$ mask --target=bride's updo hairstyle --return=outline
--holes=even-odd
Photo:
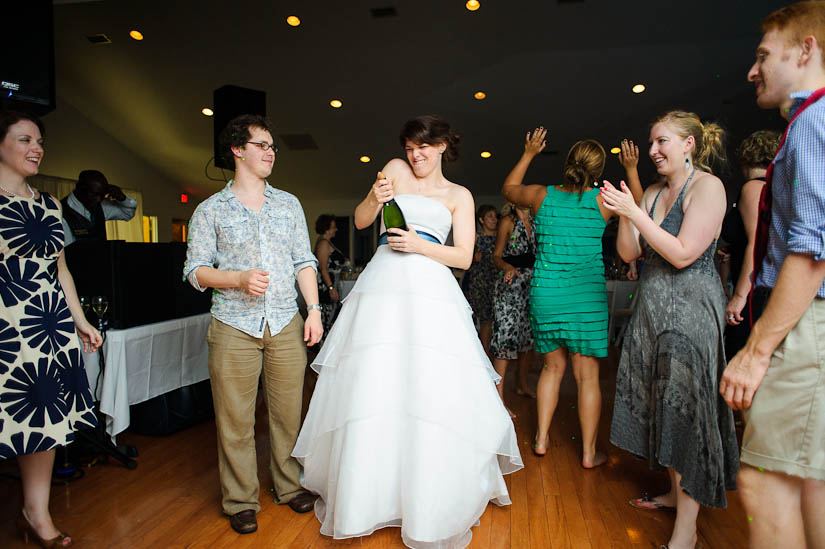
[[[591,139],[576,142],[569,151],[565,163],[563,175],[565,183],[582,193],[591,188],[602,174],[605,165],[606,155],[605,151],[600,143]]]
[[[442,156],[443,161],[455,161],[458,157],[458,148],[460,141],[460,137],[453,133],[448,122],[436,115],[422,115],[406,122],[402,128],[399,137],[400,144],[403,148],[408,140],[416,144],[424,144],[435,145],[446,144],[446,148]]]
[[[724,145],[724,130],[717,124],[713,122],[707,122],[703,124],[696,113],[675,110],[666,113],[654,120],[651,124],[651,128],[659,123],[667,124],[675,133],[683,138],[694,136],[695,145],[692,157],[694,165],[709,173],[713,173],[710,164],[714,161],[718,161],[723,164],[727,162]]]

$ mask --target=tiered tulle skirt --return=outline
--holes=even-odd
[[[293,453],[304,466],[303,486],[321,496],[315,506],[322,534],[342,538],[365,535],[385,526],[400,526],[404,542],[410,547],[431,548],[465,547],[469,542],[472,528],[490,501],[503,506],[511,501],[502,475],[523,467],[513,426],[495,388],[496,376],[474,330],[470,309],[449,268],[420,255],[399,253],[382,245],[346,300],[338,318],[313,366],[320,374],[305,422]]]

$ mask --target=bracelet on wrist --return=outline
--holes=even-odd
[[[321,309],[321,305],[319,304],[312,304],[314,305],[309,305],[305,308],[307,308],[307,311],[316,310],[320,311]]]

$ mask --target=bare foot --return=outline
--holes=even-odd
[[[533,452],[538,456],[543,456],[547,453],[548,437],[540,437],[537,434],[534,440]]]
[[[582,467],[586,469],[591,469],[599,466],[603,464],[607,461],[607,456],[602,452],[597,451],[591,458],[583,457],[582,463]]]
[[[683,540],[673,538],[672,536],[667,545],[668,549],[697,549],[702,546],[698,542],[698,538],[695,533],[687,539]]]
[[[537,398],[536,391],[531,388],[527,387],[529,388],[522,388],[516,389],[516,394],[520,396],[525,396],[530,398],[535,399]]]

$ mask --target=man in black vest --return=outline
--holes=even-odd
[[[105,221],[116,220],[128,221],[134,217],[137,205],[135,198],[127,197],[119,187],[110,184],[101,172],[94,170],[84,170],[79,175],[75,190],[61,201],[63,208],[63,224],[66,246],[79,239],[106,239]]]

